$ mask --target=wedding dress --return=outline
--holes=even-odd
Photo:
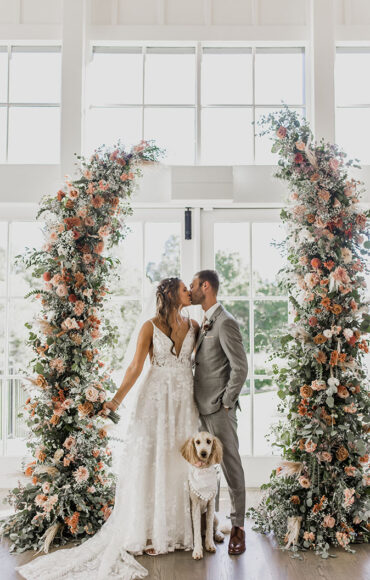
[[[114,509],[108,519],[96,534],[78,546],[56,550],[52,553],[41,556],[16,569],[26,580],[102,580],[113,579],[129,580],[145,577],[149,572],[134,559],[150,546],[158,553],[172,552],[176,549],[191,550],[193,545],[190,505],[187,483],[189,466],[179,451],[182,445],[198,428],[198,413],[193,397],[193,381],[191,358],[195,340],[194,328],[191,322],[177,357],[171,353],[172,341],[153,322],[153,355],[149,369],[139,385],[134,385],[137,389],[119,463]]]

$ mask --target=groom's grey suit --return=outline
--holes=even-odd
[[[224,454],[222,468],[228,485],[231,502],[231,521],[234,526],[244,526],[245,504],[245,485],[244,474],[238,447],[236,407],[240,409],[238,397],[246,379],[248,370],[248,365],[239,326],[233,316],[221,305],[213,313],[208,323],[208,330],[200,332],[195,349],[194,364],[194,396],[200,415],[201,429],[206,430],[218,437],[223,445]],[[216,508],[218,512],[219,497],[217,496]],[[229,407],[228,412],[224,407]]]

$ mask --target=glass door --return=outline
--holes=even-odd
[[[280,419],[277,410],[277,389],[271,373],[271,364],[268,359],[273,333],[288,321],[288,301],[286,296],[280,295],[277,285],[277,274],[282,265],[282,258],[277,247],[271,244],[283,240],[284,233],[279,215],[280,209],[216,209],[211,211],[203,211],[201,217],[201,260],[202,268],[213,268],[218,271],[220,278],[219,300],[239,323],[248,360],[248,376],[240,396],[242,411],[238,416],[238,426],[240,449],[244,461],[248,486],[259,485],[268,475],[269,470],[278,460],[279,452],[266,437],[271,425]]]

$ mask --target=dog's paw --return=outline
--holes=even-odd
[[[194,548],[192,555],[193,559],[198,560],[202,559],[203,557],[203,549],[201,548],[198,549]]]
[[[216,551],[216,547],[213,541],[212,542],[208,542],[206,541],[205,545],[206,551],[213,553],[217,552]]]
[[[222,543],[224,541],[225,537],[223,533],[221,531],[217,530],[214,533],[214,541],[218,543]]]

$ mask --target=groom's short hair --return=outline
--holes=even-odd
[[[219,287],[219,277],[216,271],[214,270],[202,270],[197,273],[195,277],[199,278],[200,284],[201,284],[206,281],[209,283],[215,292],[217,294]]]

